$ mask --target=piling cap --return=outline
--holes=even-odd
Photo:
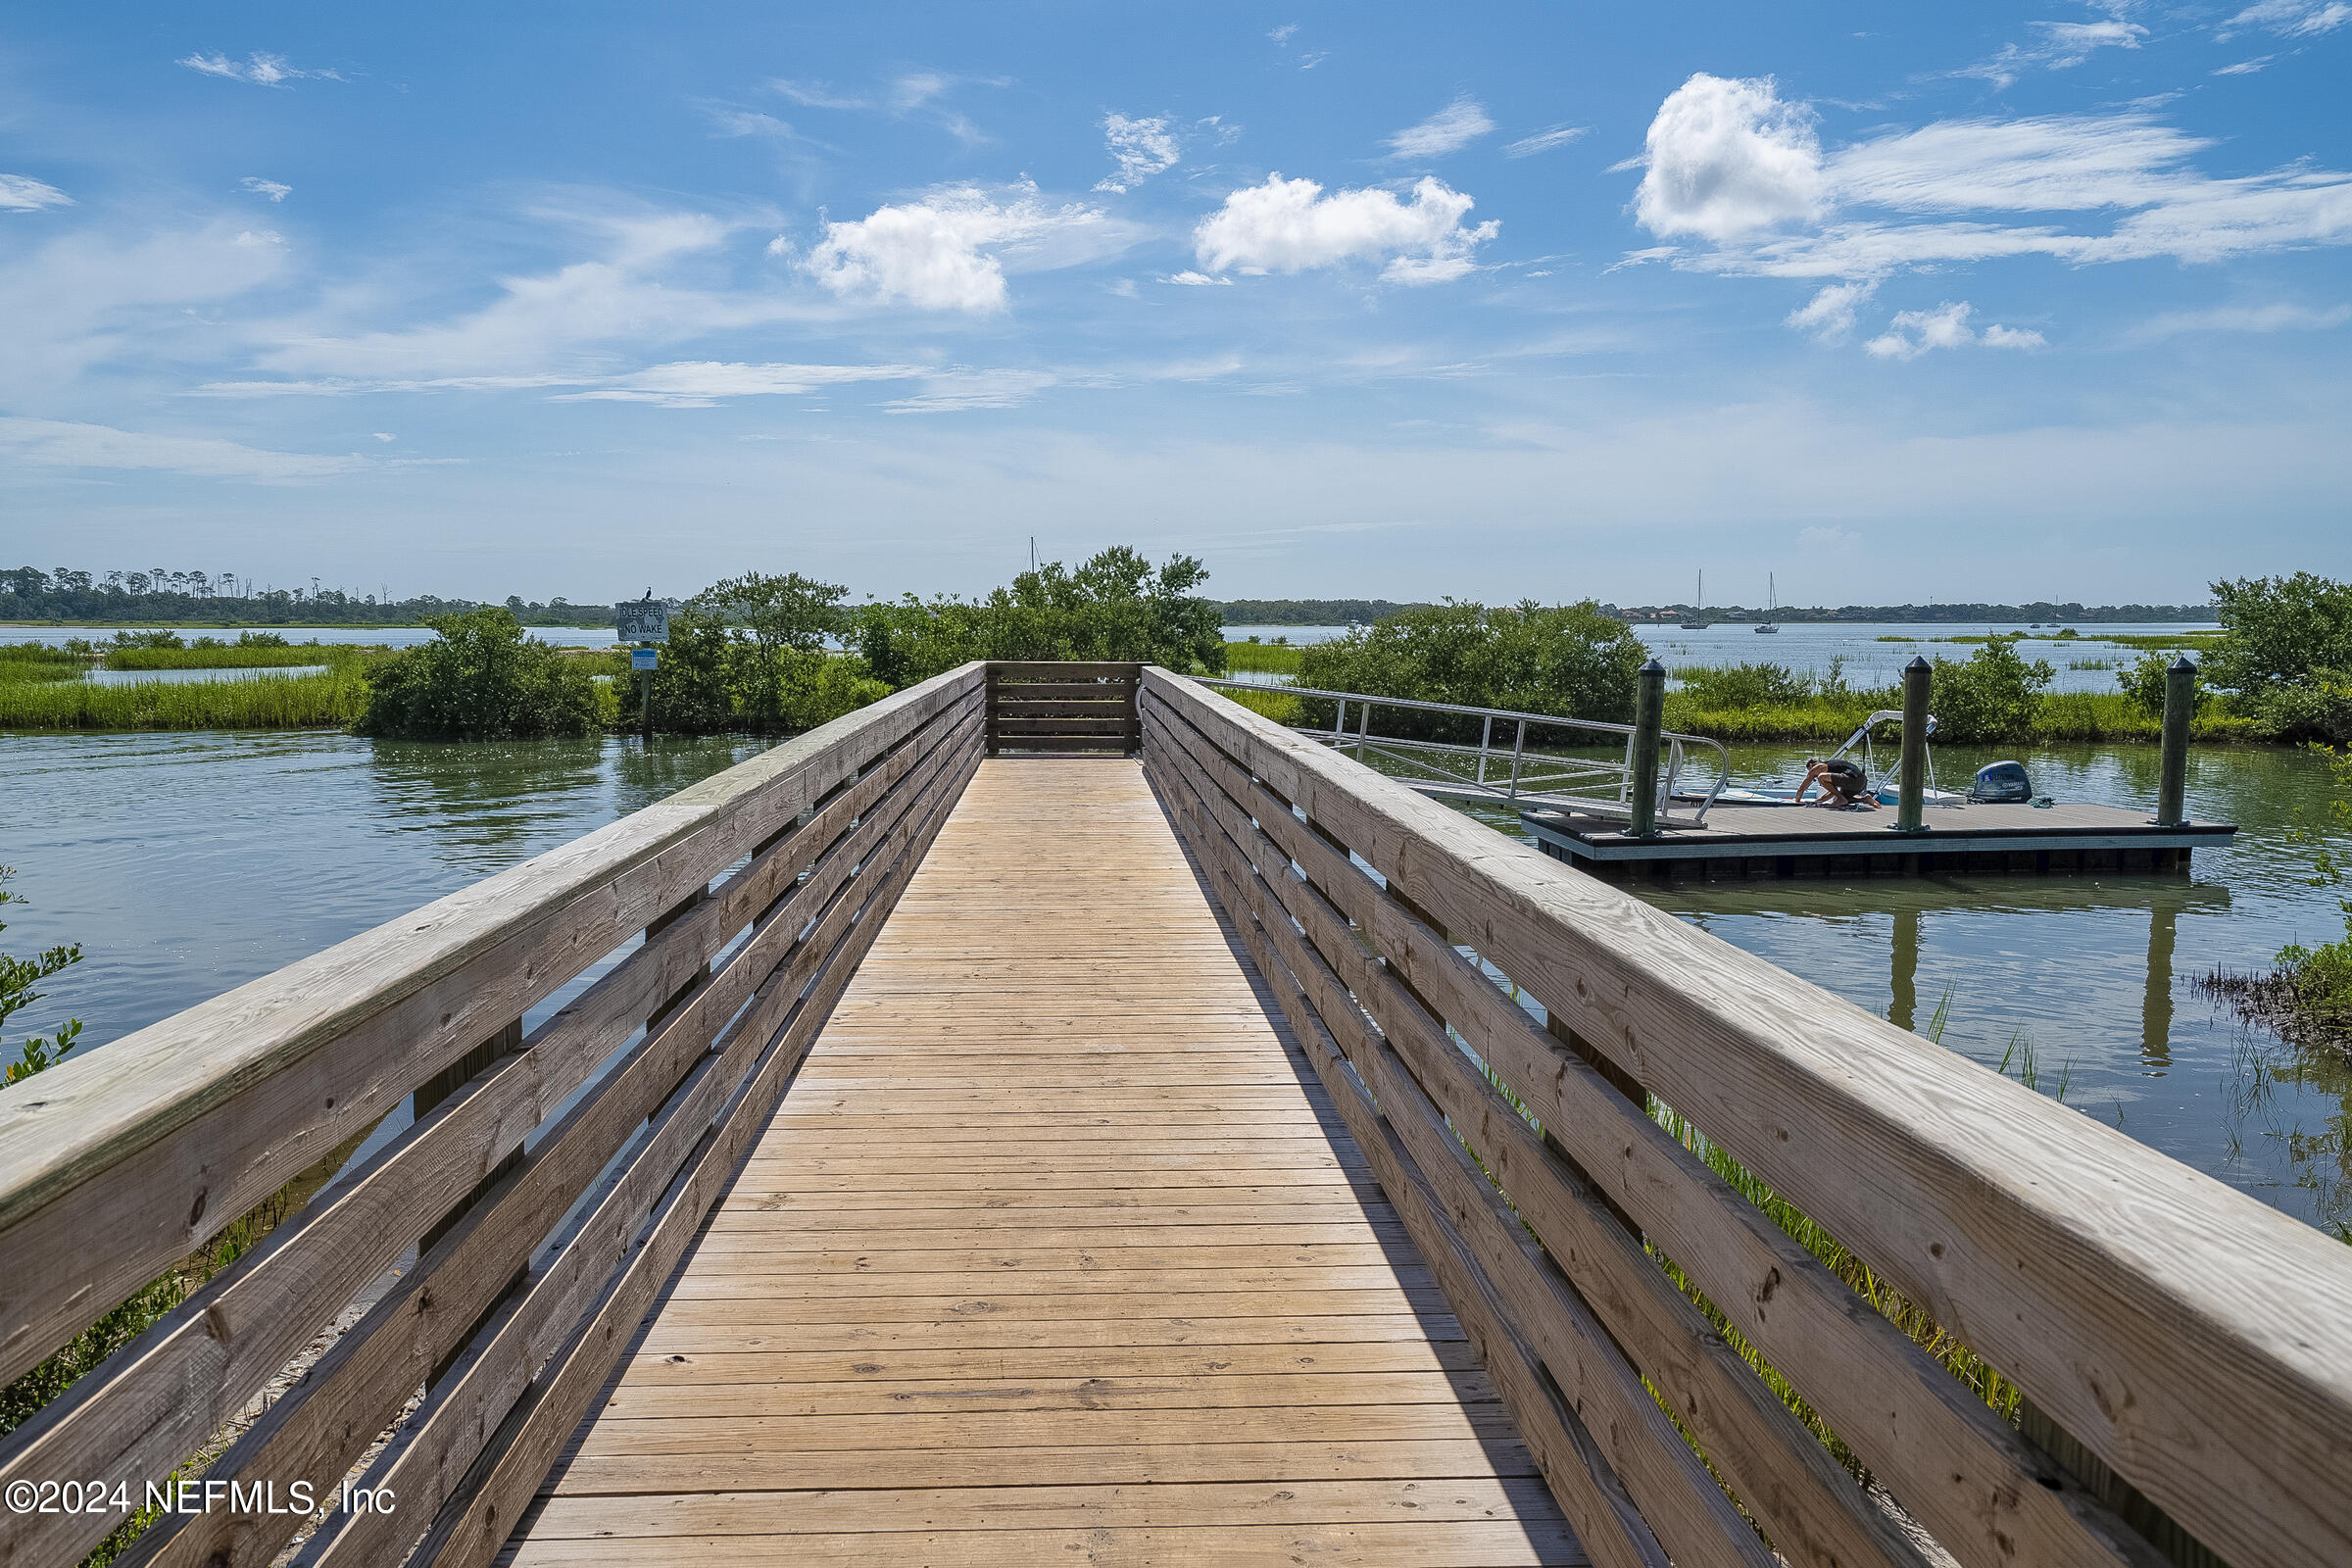
[[[1907,675],[1913,673],[1931,673],[1931,666],[1923,657],[1916,655],[1904,667],[1904,671]]]
[[[2169,667],[2171,672],[2184,672],[2192,675],[2196,673],[2197,667],[2184,653]]]
[[[1666,674],[1665,667],[1652,656],[1642,667],[1639,673],[1643,676],[1656,675],[1662,677]]]

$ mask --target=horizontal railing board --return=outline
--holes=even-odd
[[[1157,779],[1180,830],[1325,1085],[1330,1089],[1354,1141],[1402,1213],[1419,1250],[1444,1281],[1444,1294],[1488,1371],[1501,1385],[1519,1430],[1582,1544],[1601,1568],[1666,1568],[1667,1556],[1581,1419],[1548,1385],[1507,1303],[1487,1282],[1463,1250],[1441,1201],[1354,1075],[1308,995],[1274,949],[1274,927],[1261,921],[1234,867],[1214,852],[1181,795],[1181,780]]]
[[[871,754],[983,682],[979,666],[965,666],[783,745],[645,810],[46,1073],[0,1096],[0,1377],[14,1376],[276,1190],[291,1174],[376,1118],[432,1072],[495,1032],[735,861]],[[94,1260],[86,1244],[92,1235],[109,1239]]]
[[[1136,689],[1133,680],[1107,681],[1090,679],[1081,681],[1041,681],[993,683],[989,687],[992,704],[1038,702],[1108,702],[1131,703]]]
[[[530,1295],[516,1320],[477,1337],[472,1366],[412,1420],[403,1451],[386,1456],[368,1482],[414,1501],[406,1513],[417,1534],[425,1527],[416,1505],[437,1506],[518,1394],[530,1372],[568,1336],[594,1293],[605,1285],[615,1257],[626,1257],[630,1234],[670,1178],[650,1145],[630,1163],[622,1186],[600,1202],[581,1230],[604,1241],[595,1250],[575,1243],[536,1267]],[[710,1070],[721,1086],[741,1076],[724,1065],[743,1056],[779,995],[788,1004],[848,912],[821,859],[811,876],[766,915],[766,928],[791,938],[791,956],[762,979],[751,1003],[718,1039]],[[976,751],[969,718],[928,754],[906,787],[912,793],[902,805],[863,803],[875,811],[825,857],[859,862],[893,852],[906,837],[907,812],[926,809],[938,797],[939,762],[952,771]],[[371,1515],[352,1519],[348,1530],[307,1560],[361,1561],[354,1553],[392,1527]],[[816,906],[800,898],[813,888],[815,900],[829,900],[812,934],[798,937]],[[681,1093],[661,1113],[666,1117],[689,1097]],[[865,887],[863,875],[839,887]],[[717,1088],[698,1090],[707,1102]]]
[[[1548,1344],[1545,1357],[1565,1388],[1595,1388],[1617,1402],[1606,1428],[1621,1431],[1637,1417],[1651,1420],[1650,1447],[1611,1455],[1639,1500],[1659,1496],[1680,1504],[1692,1485],[1717,1491],[1640,1383],[1644,1377],[1791,1561],[1897,1564],[1924,1563],[1915,1546],[1720,1338],[1618,1222],[1555,1164],[1539,1135],[1476,1073],[1415,998],[1352,941],[1343,915],[1284,870],[1289,861],[1184,752],[1156,710],[1152,728],[1167,757],[1242,855],[1271,856],[1268,886],[1317,956],[1293,971],[1317,977],[1319,1009],[1328,1021],[1342,1005],[1367,1009],[1387,1040],[1362,1048],[1380,1054],[1371,1077],[1385,1106],[1402,1092],[1394,1073],[1403,1072],[1473,1150],[1575,1287],[1556,1303],[1540,1301],[1526,1313],[1532,1326],[1551,1308],[1564,1327],[1550,1342],[1574,1359],[1564,1366]],[[1712,1530],[1745,1531],[1728,1504],[1717,1503],[1713,1517],[1668,1535],[1654,1506],[1644,1510],[1680,1560]],[[1497,1273],[1526,1268],[1505,1229],[1486,1237],[1485,1266]],[[1569,1369],[1592,1364],[1603,1346],[1622,1346],[1631,1367],[1612,1356],[1607,1380]],[[1661,1451],[1677,1463],[1676,1478],[1636,1485]],[[1417,1149],[1425,1171],[1435,1163],[1431,1147]],[[1414,1147],[1418,1128],[1408,1123],[1403,1136]]]
[[[978,718],[968,702],[942,711],[880,766],[839,794],[808,827],[769,848],[684,920],[673,922],[538,1030],[523,1051],[489,1069],[328,1192],[152,1331],[13,1435],[0,1458],[0,1482],[61,1474],[139,1486],[170,1469],[217,1430],[365,1286],[394,1264],[429,1216],[445,1212],[626,1038],[650,1000],[674,996],[720,941],[767,904],[864,807],[919,760],[926,739],[940,724],[976,742]],[[39,1553],[49,1515],[0,1544],[0,1565]]]
[[[1565,1022],[1635,1074],[2019,1384],[2043,1408],[2217,1552],[2239,1563],[2352,1559],[2352,1494],[2333,1482],[2352,1461],[2352,1259],[2336,1242],[2157,1152],[1544,858],[1158,670],[1145,681],[1155,698],[1227,730],[1242,763],[1309,812]]]
[[[1125,714],[1078,717],[1031,717],[1016,713],[1001,713],[991,718],[992,729],[1002,738],[1014,739],[1042,736],[1123,736],[1133,733],[1138,727],[1135,719]]]
[[[986,665],[989,681],[998,685],[1031,682],[1065,682],[1097,678],[1136,683],[1144,666],[1140,662],[1111,661],[992,661]]]
[[[1966,1564],[2005,1563],[2014,1559],[2145,1564],[2156,1560],[2148,1544],[2024,1443],[1984,1401],[1583,1060],[1565,1051],[1480,970],[1173,710],[1153,704],[1148,721],[1196,763],[1363,933],[1391,969],[1438,1009],[1571,1155],[1798,1389],[1887,1488]]]
[[[1134,708],[1132,701],[1112,701],[1091,702],[1064,700],[1031,702],[1000,698],[990,701],[989,710],[994,721],[1009,720],[1132,718]]]
[[[732,1080],[710,1076],[721,1058],[710,1055],[712,1031],[737,1011],[788,948],[806,964],[815,952],[797,932],[850,882],[858,856],[880,839],[893,817],[872,815],[832,844],[778,916],[668,1017],[589,1099],[574,1106],[513,1175],[492,1190],[362,1323],[343,1337],[294,1395],[283,1398],[221,1460],[223,1473],[309,1479],[322,1492],[345,1472],[429,1370],[451,1353],[579,1191],[650,1113],[663,1106],[703,1102],[732,1087]],[[139,1562],[264,1562],[298,1521],[258,1519],[225,1510],[159,1525],[139,1545]],[[659,1133],[630,1157],[650,1162],[652,1194],[667,1183]],[[694,1129],[671,1120],[672,1170]],[[700,1074],[700,1096],[677,1087],[688,1074]],[[918,769],[906,783],[919,790],[932,769]],[[594,1233],[573,1245],[586,1256]],[[617,1240],[606,1238],[604,1255],[612,1256]]]
[[[543,1479],[634,1337],[639,1323],[682,1256],[704,1216],[732,1179],[858,962],[977,764],[977,753],[964,758],[931,798],[921,823],[878,875],[873,897],[853,916],[854,926],[833,937],[813,994],[801,999],[776,1041],[715,1125],[708,1130],[674,1195],[650,1220],[647,1235],[612,1291],[571,1348],[542,1375],[531,1396],[501,1430],[502,1446],[482,1455],[433,1528],[418,1555],[453,1568],[477,1568],[493,1560]]]
[[[1058,753],[1087,753],[1113,756],[1123,755],[1126,749],[1126,737],[1114,735],[1026,735],[1002,737],[997,748],[1004,752]]]

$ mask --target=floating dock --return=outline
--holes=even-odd
[[[1613,881],[1646,877],[1767,878],[2185,871],[2193,848],[2228,846],[2237,831],[2232,823],[2194,822],[2156,826],[2144,810],[2102,805],[1972,804],[1929,808],[1924,833],[1903,836],[1893,832],[1894,809],[1856,810],[1788,806],[1716,805],[1699,826],[1659,822],[1660,831],[1645,840],[1629,836],[1626,820],[1558,809],[1523,810],[1521,819],[1544,854]]]

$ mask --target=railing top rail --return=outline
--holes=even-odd
[[[1428,711],[1446,712],[1569,726],[1627,736],[1634,734],[1634,725],[1527,711],[1396,698],[1377,694],[1347,692],[1288,685],[1267,685],[1210,676],[1185,677],[1203,685],[1351,702]],[[1663,738],[1723,748],[1707,737],[1662,731]]]

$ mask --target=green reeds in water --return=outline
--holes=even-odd
[[[100,684],[78,680],[26,680],[0,676],[0,729],[93,730],[169,730],[347,727],[365,705],[367,684],[355,661],[322,674],[223,680]]]
[[[1230,671],[1242,671],[1297,674],[1300,666],[1300,650],[1293,646],[1252,642],[1225,643],[1226,668]]]

